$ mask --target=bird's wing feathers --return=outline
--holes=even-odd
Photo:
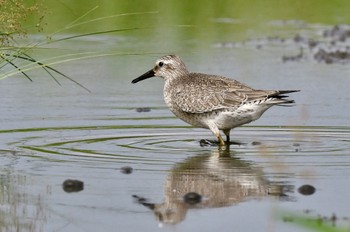
[[[235,80],[233,80],[223,77],[217,76],[208,78],[209,75],[192,73],[190,75],[176,83],[174,91],[173,103],[183,111],[191,113],[202,113],[225,108],[234,108],[239,107],[242,103],[266,98],[270,95],[279,91],[271,91],[255,90],[250,87]]]

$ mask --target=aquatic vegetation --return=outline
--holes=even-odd
[[[0,0],[0,46],[3,47],[7,45],[10,45],[15,42],[17,37],[25,36],[28,32],[28,28],[24,26],[24,24],[28,18],[28,17],[33,15],[37,18],[35,26],[39,31],[44,27],[42,27],[45,9],[44,11],[41,1],[37,1],[34,3],[29,5],[22,0]]]
[[[18,0],[14,1],[8,0],[0,0],[0,65],[0,69],[3,69],[6,65],[10,65],[30,80],[32,79],[15,63],[14,59],[22,59],[30,61],[36,63],[36,62],[33,58],[26,54],[26,50],[29,48],[22,48],[17,45],[17,39],[21,37],[25,37],[28,32],[28,28],[24,24],[28,18],[28,17],[33,15],[37,16],[36,24],[35,26],[39,31],[42,30],[42,24],[44,16],[42,7],[41,2],[36,2],[30,5],[26,4],[23,0]]]
[[[304,215],[289,213],[281,213],[281,218],[284,222],[293,224],[302,227],[311,231],[326,232],[342,232],[349,231],[350,229],[349,227],[343,227],[336,225],[341,221],[345,221],[349,222],[348,218],[340,218],[333,214],[329,217],[325,216],[319,216],[321,215],[316,216],[308,215],[302,214]],[[307,214],[310,211],[306,211]]]
[[[126,54],[117,52],[106,53],[96,52],[72,53],[44,59],[36,59],[31,53],[39,48],[45,48],[46,45],[87,36],[104,34],[118,32],[142,29],[140,28],[121,28],[99,31],[95,31],[79,34],[62,36],[58,38],[55,38],[56,35],[63,33],[73,28],[92,23],[98,21],[107,20],[114,17],[119,17],[133,15],[153,14],[158,12],[141,12],[127,13],[89,19],[84,19],[99,7],[95,6],[65,26],[51,34],[45,36],[38,42],[25,45],[18,45],[18,39],[25,37],[28,33],[28,29],[24,24],[27,18],[33,15],[38,18],[34,26],[40,31],[44,28],[42,27],[45,9],[43,5],[40,1],[32,5],[28,6],[21,0],[16,1],[6,0],[0,0],[0,80],[19,74],[21,74],[29,80],[33,81],[28,72],[35,69],[41,68],[59,85],[61,84],[55,76],[55,74],[72,82],[89,92],[90,90],[67,75],[51,66],[61,63],[67,63],[82,59],[86,59],[95,58],[103,56],[122,55]]]
[[[337,24],[333,26],[323,25],[319,27],[314,24],[308,24],[305,22],[303,27],[308,27],[312,29],[303,31],[294,34],[293,36],[287,35],[268,36],[263,38],[250,39],[234,42],[222,42],[214,44],[215,47],[220,48],[229,48],[250,47],[258,50],[262,50],[267,47],[273,47],[286,49],[292,49],[294,50],[293,54],[282,55],[281,59],[283,63],[292,62],[297,62],[314,61],[318,63],[333,64],[349,64],[350,60],[350,24],[339,25]],[[294,25],[295,28],[299,28],[301,22],[289,22],[283,21],[280,26]]]
[[[0,70],[5,68],[7,66],[14,68],[8,71],[3,71],[0,76],[0,80],[19,73],[23,74],[27,79],[32,80],[27,72],[28,71],[35,68],[42,68],[59,84],[58,80],[54,77],[53,73],[59,74],[61,76],[74,82],[83,88],[89,90],[66,75],[50,66],[42,61],[39,61],[32,56],[29,55],[29,51],[36,47],[38,45],[24,46],[19,46],[17,40],[22,37],[25,37],[28,33],[29,28],[24,25],[29,16],[33,16],[37,17],[36,24],[32,27],[36,27],[40,31],[43,29],[42,24],[45,10],[41,2],[36,2],[31,5],[26,4],[23,0],[18,0],[14,1],[8,0],[0,0]],[[29,65],[17,64],[17,60],[23,61],[27,61]]]

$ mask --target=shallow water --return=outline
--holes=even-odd
[[[194,40],[190,38],[181,44],[172,44],[160,53],[176,52],[182,56],[190,70],[229,76],[257,88],[268,89],[301,89],[300,93],[290,95],[296,102],[295,107],[275,107],[269,110],[256,122],[233,130],[231,136],[236,143],[224,151],[215,146],[200,146],[200,139],[215,139],[210,131],[191,127],[174,117],[164,104],[162,96],[163,81],[156,78],[132,85],[130,81],[152,67],[154,60],[162,54],[128,56],[124,55],[82,60],[54,66],[92,90],[90,94],[62,78],[59,86],[41,70],[32,71],[31,75],[35,77],[32,83],[19,76],[1,80],[0,91],[1,98],[0,137],[0,185],[0,226],[2,230],[37,231],[111,231],[117,228],[123,231],[153,231],[157,229],[187,231],[294,231],[298,228],[277,218],[281,211],[302,213],[306,210],[312,215],[330,216],[334,213],[339,219],[337,223],[349,226],[348,220],[350,204],[348,200],[350,167],[350,110],[347,106],[350,69],[346,64],[323,64],[311,60],[283,63],[280,56],[295,52],[293,45],[263,43],[263,49],[256,49],[255,45],[219,46],[217,42],[203,43],[194,50],[189,50]],[[46,56],[53,51],[59,54],[68,49],[72,51],[115,50],[116,44],[110,41],[119,41],[117,48],[149,51],[147,43],[135,34],[124,36],[111,35],[67,41],[59,45],[57,50],[39,51],[35,54]],[[78,192],[66,193],[61,184],[67,179],[77,179],[84,182],[84,189]],[[189,192],[197,192],[203,196],[202,201],[194,205],[184,203],[183,196]],[[297,189],[306,183],[316,187],[316,193],[307,196],[299,193]],[[307,32],[317,34],[322,26],[311,26]],[[133,172],[125,175],[121,170],[128,165]]]

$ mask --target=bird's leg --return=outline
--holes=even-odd
[[[220,134],[218,134],[217,137],[219,141],[220,146],[225,146],[226,145]]]
[[[220,132],[218,128],[215,123],[211,122],[213,123],[208,123],[209,128],[212,132],[218,139],[219,143],[220,146],[224,146],[225,144],[225,143],[220,134]]]
[[[230,130],[232,129],[224,129],[223,131],[226,136],[226,143],[228,143],[229,145],[230,139]]]

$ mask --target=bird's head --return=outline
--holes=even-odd
[[[157,76],[162,78],[166,80],[164,81],[170,80],[177,77],[188,74],[188,71],[184,63],[179,56],[175,55],[168,55],[162,57],[155,62],[155,64],[154,68],[145,73],[132,81],[132,83],[136,83],[143,80],[148,79],[148,78]]]

